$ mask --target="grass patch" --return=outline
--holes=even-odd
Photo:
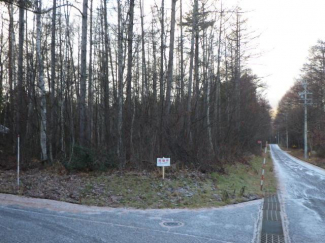
[[[55,170],[33,170],[22,172],[21,177],[21,189],[19,193],[26,196],[44,198],[91,205],[117,207],[150,208],[189,208],[216,207],[260,198],[264,195],[260,190],[260,180],[263,157],[256,157],[246,164],[239,163],[225,167],[226,174],[221,174],[216,172],[203,174],[196,171],[181,170],[176,172],[171,172],[167,167],[165,180],[162,180],[160,171],[145,173],[127,172],[123,173],[119,171],[109,172],[94,172],[67,174],[56,173]],[[0,192],[17,194],[17,190],[15,176],[15,171],[0,171]],[[273,166],[270,159],[268,159],[265,168],[265,185],[268,191],[276,192],[276,183],[273,173]]]
[[[256,194],[262,196],[263,194],[260,190],[260,181],[262,170],[263,157],[256,156],[247,164],[239,164],[239,163],[226,167],[227,175],[219,175],[217,180],[218,186],[221,190],[225,190],[229,192],[229,193],[242,195]],[[273,164],[268,154],[265,166],[265,171],[264,188],[271,192],[276,192],[276,180],[274,176],[273,168]]]
[[[247,164],[242,164],[238,163],[230,166],[225,166],[226,174],[221,174],[214,172],[210,174],[200,174],[196,172],[182,171],[170,174],[166,168],[166,179],[162,181],[160,173],[143,174],[129,173],[121,175],[116,174],[110,175],[102,174],[91,179],[93,184],[90,191],[88,185],[83,189],[81,203],[101,205],[117,206],[141,208],[191,208],[219,206],[262,198],[264,193],[260,191],[260,184],[261,172],[263,157],[256,157]],[[276,181],[274,177],[273,164],[270,158],[268,157],[265,168],[265,179],[264,184],[266,189],[270,192],[276,192]],[[103,192],[100,194],[96,193],[99,191]]]

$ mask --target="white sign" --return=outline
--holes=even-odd
[[[170,166],[170,158],[157,158],[157,166],[160,167]]]

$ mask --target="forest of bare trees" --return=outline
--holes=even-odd
[[[257,147],[257,140],[268,140],[270,133],[270,106],[263,96],[263,83],[246,64],[254,47],[250,45],[254,36],[248,26],[245,14],[238,6],[226,6],[220,1],[200,0],[87,0],[79,1],[57,0],[47,1],[1,0],[0,8],[0,124],[9,128],[11,132],[0,136],[1,144],[8,153],[14,154],[17,149],[17,135],[21,138],[22,166],[28,166],[32,158],[51,163],[58,160],[70,169],[141,168],[152,166],[157,157],[171,157],[173,162],[204,169],[216,168],[241,157],[247,152],[253,152]],[[321,46],[314,49],[312,62],[317,63],[317,68],[312,65],[305,65],[306,77],[313,85],[314,99],[324,103],[324,90],[317,86],[323,82],[324,52]],[[319,102],[318,110],[324,115],[324,104]],[[316,127],[321,130],[324,125],[320,121]],[[317,77],[313,78],[317,71],[321,71]],[[323,63],[318,62],[322,54]]]
[[[325,157],[325,151],[324,143],[325,137],[325,41],[319,40],[316,45],[310,48],[308,60],[303,66],[301,71],[301,75],[290,90],[285,95],[280,101],[277,115],[274,122],[275,130],[279,135],[281,145],[286,146],[288,140],[288,146],[290,147],[294,146],[302,148],[304,144],[304,107],[302,97],[298,94],[304,90],[303,83],[307,83],[308,97],[308,112],[307,116],[308,132],[308,150],[317,152],[318,156]]]

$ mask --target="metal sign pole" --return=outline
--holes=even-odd
[[[20,180],[19,176],[20,170],[20,137],[18,134],[17,147],[17,183],[18,189],[19,191]]]

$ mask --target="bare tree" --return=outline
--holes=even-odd
[[[121,4],[119,0],[117,0],[118,8],[118,61],[118,116],[117,120],[118,138],[117,153],[120,160],[122,163],[123,150],[122,129],[123,107],[123,45],[122,41],[123,35]]]
[[[131,134],[131,125],[130,123],[132,114],[131,113],[132,109],[131,108],[132,103],[131,102],[132,97],[131,96],[132,72],[133,58],[133,28],[134,22],[133,24],[134,16],[134,0],[130,0],[129,9],[129,15],[128,36],[128,55],[127,72],[127,76],[126,81],[127,85],[126,100],[125,105],[126,103],[126,131],[126,159],[130,161],[132,143]]]
[[[55,49],[55,45],[56,25],[56,0],[53,0],[52,24],[52,28],[51,49],[51,112],[49,138],[49,151],[50,161],[53,161],[53,141],[55,124],[54,123],[54,109],[55,89],[55,67],[56,59],[55,54],[56,56]]]
[[[20,0],[19,3],[19,41],[18,62],[18,78],[17,82],[18,86],[17,85],[18,91],[18,95],[16,101],[17,106],[16,111],[17,112],[16,117],[16,131],[18,135],[21,133],[21,125],[20,127],[22,108],[22,103],[23,75],[23,55],[24,35],[24,8],[25,2],[24,0]]]
[[[80,121],[79,124],[79,132],[80,144],[82,145],[86,145],[85,131],[86,125],[85,127],[86,119],[86,78],[87,80],[86,74],[86,70],[87,48],[87,16],[88,4],[88,0],[83,0],[82,24],[81,48],[81,62],[80,66],[81,70],[80,87],[79,110]]]
[[[168,66],[167,75],[167,85],[166,104],[166,113],[167,115],[170,113],[171,99],[171,92],[173,77],[173,71],[174,47],[174,43],[175,23],[175,15],[176,15],[175,11],[176,1],[178,0],[172,0],[171,15],[171,24],[170,37],[169,56]]]
[[[42,154],[41,159],[43,160],[47,160],[48,156],[47,155],[47,126],[46,111],[47,113],[46,104],[46,99],[45,95],[46,95],[44,79],[44,71],[43,60],[41,52],[41,45],[42,27],[41,18],[42,4],[42,0],[36,0],[36,3],[35,3],[37,11],[36,17],[37,25],[36,51],[37,55],[38,63],[38,75],[40,94],[40,128],[40,132],[41,156]]]

